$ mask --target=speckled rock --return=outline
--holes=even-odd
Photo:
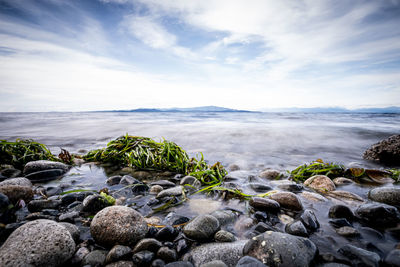
[[[390,187],[378,187],[380,188],[375,188],[371,190],[370,190],[368,195],[371,200],[384,203],[387,204],[396,206],[400,206],[400,188]]]
[[[368,160],[377,161],[386,164],[399,164],[400,160],[400,135],[394,135],[380,142],[373,145],[367,150],[364,153],[363,157]]]
[[[194,239],[200,241],[210,240],[219,229],[220,225],[218,220],[214,217],[210,215],[199,215],[185,226],[183,230],[184,234],[189,238]]]
[[[131,208],[123,206],[113,206],[105,208],[96,214],[91,223],[90,230],[92,236],[98,243],[107,246],[113,246],[117,244],[126,245],[134,245],[146,235],[148,228],[141,214]]]
[[[257,259],[253,257],[247,256],[245,256],[241,258],[235,267],[266,267],[266,265],[262,263],[262,262]]]
[[[60,222],[59,224],[66,228],[69,232],[71,235],[73,239],[76,243],[79,241],[80,236],[80,232],[79,228],[75,225],[70,223],[64,222]]]
[[[187,254],[182,258],[185,260],[191,259],[193,264],[196,266],[209,262],[213,260],[218,259],[224,262],[228,266],[235,266],[239,260],[243,255],[243,250],[246,240],[235,241],[237,242],[223,243],[208,243],[194,248]]]
[[[303,209],[303,206],[300,200],[294,193],[288,192],[278,192],[271,195],[270,196],[271,199],[277,201],[283,209],[284,208],[291,210],[298,211],[299,211]]]
[[[150,187],[149,193],[155,195],[156,195],[162,191],[163,189],[163,187],[159,185],[154,185]]]
[[[100,250],[93,250],[93,251],[86,255],[82,262],[82,264],[83,266],[88,265],[97,267],[98,266],[103,266],[106,258],[107,252],[108,251]]]
[[[67,165],[63,163],[59,162],[44,160],[37,160],[39,161],[34,161],[28,162],[25,166],[23,171],[25,175],[31,174],[32,173],[47,170],[56,169],[60,169],[64,171],[64,173],[68,171],[70,167],[70,166]]]
[[[379,204],[372,203],[366,204],[360,206],[356,209],[355,214],[363,221],[371,225],[382,227],[387,227],[394,226],[400,221],[400,217],[399,213],[395,207],[385,204]]]
[[[305,181],[304,180],[304,185],[319,191],[325,192],[329,192],[335,190],[336,188],[335,184],[333,182],[328,176],[322,175],[316,175],[309,178]]]
[[[336,231],[339,235],[346,237],[355,237],[360,235],[360,234],[357,229],[356,229],[352,227],[346,226],[342,226],[344,227],[337,228]]]
[[[165,197],[174,196],[178,196],[182,195],[183,186],[177,186],[175,187],[171,187],[173,188],[166,189],[157,194],[156,198],[159,199]]]
[[[8,238],[0,249],[0,266],[54,266],[61,265],[73,256],[75,251],[75,243],[68,230],[56,222],[48,220],[36,220],[27,223],[15,230]]]
[[[122,260],[127,260],[131,258],[132,254],[132,250],[130,247],[126,246],[119,245],[115,245],[108,253],[106,257],[105,262],[106,263],[116,262]]]
[[[157,252],[157,257],[161,259],[165,262],[167,263],[172,262],[177,260],[178,256],[175,250],[164,246],[165,247],[161,247]]]
[[[316,255],[317,249],[313,242],[306,238],[298,237],[284,233],[267,231],[265,233],[255,237],[247,242],[243,250],[244,254],[254,257],[258,259],[265,264],[271,266],[281,266],[279,267],[293,266],[293,263],[296,263],[296,266],[310,266],[310,264]]]
[[[14,185],[23,186],[32,187],[32,184],[30,180],[23,177],[19,177],[17,178],[13,178],[7,179],[1,182],[0,181],[0,186],[7,185]]]
[[[106,267],[136,267],[133,263],[132,261],[116,261],[118,262],[114,262],[106,265]]]
[[[223,230],[219,230],[221,231],[216,232],[214,236],[215,241],[218,242],[232,242],[236,241],[236,237],[231,233],[227,231]]]
[[[227,266],[223,261],[219,260],[215,260],[208,262],[200,265],[200,267],[227,267]]]
[[[27,203],[32,199],[34,194],[32,188],[27,186],[13,185],[7,184],[9,185],[0,185],[0,193],[1,193],[7,196],[12,203],[16,203],[18,200],[22,199]]]
[[[30,212],[35,212],[40,211],[44,209],[55,209],[62,204],[61,200],[53,199],[39,199],[37,200],[33,200],[28,203],[28,208]]]

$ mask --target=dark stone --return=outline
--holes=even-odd
[[[257,210],[273,212],[278,212],[280,209],[280,204],[276,201],[269,199],[258,197],[254,197],[250,199],[249,204],[252,207]]]
[[[34,182],[43,182],[52,180],[56,179],[66,173],[65,172],[65,171],[61,169],[49,169],[51,170],[46,170],[30,173],[24,177]]]
[[[243,250],[244,255],[248,255],[256,258],[267,265],[274,266],[280,266],[284,267],[289,266],[293,266],[293,263],[296,263],[296,266],[310,266],[316,254],[317,250],[315,244],[306,238],[294,236],[288,234],[268,231],[263,234],[253,238],[247,242]]]
[[[340,205],[333,205],[329,210],[329,217],[332,218],[344,218],[350,221],[352,221],[354,217],[354,215],[350,208],[346,207],[348,206]]]
[[[152,252],[144,250],[145,251],[141,251],[134,254],[132,258],[134,264],[135,264],[138,266],[149,266],[154,258],[155,254]]]
[[[92,195],[90,195],[86,197],[83,201],[82,206],[83,204],[82,211],[85,212],[92,213],[92,214],[96,213],[101,210],[111,205],[107,200],[106,198],[100,195],[96,194]]]
[[[171,249],[167,247],[162,247],[158,250],[157,255],[157,257],[161,259],[167,263],[171,262],[176,261],[177,257],[177,252],[173,249]]]
[[[147,238],[140,240],[135,246],[133,250],[134,253],[145,250],[153,252],[157,252],[162,245],[163,244],[159,241],[153,238]]]
[[[111,186],[119,184],[122,178],[122,176],[118,175],[114,176],[112,176],[107,179],[106,182],[107,185]]]
[[[51,196],[60,195],[63,191],[63,189],[59,187],[47,187],[45,192],[46,196],[50,197]]]
[[[267,231],[274,231],[275,233],[276,229],[269,225],[263,222],[259,222],[256,226],[253,227],[253,230],[257,232],[259,234],[263,233]]]
[[[23,171],[25,175],[28,175],[32,173],[41,171],[57,169],[63,171],[63,173],[67,172],[69,170],[70,166],[60,162],[44,160],[37,160],[39,161],[34,161],[28,162],[25,166]]]
[[[58,220],[62,222],[69,222],[73,223],[75,218],[79,217],[79,212],[75,211],[71,212],[70,212],[62,214],[59,216]]]
[[[282,208],[283,208],[295,211],[299,211],[303,210],[303,206],[299,198],[294,193],[288,192],[279,192],[271,195],[270,198],[278,202]]]
[[[260,183],[250,183],[249,185],[251,189],[252,189],[256,192],[260,193],[263,192],[267,192],[273,189],[272,188],[271,186]]]
[[[1,193],[0,194],[0,215],[2,215],[8,208],[11,203],[10,202],[7,196]]]
[[[71,259],[71,261],[70,259],[71,264],[75,265],[79,265],[80,266],[83,261],[83,260],[90,252],[87,247],[82,247],[80,248],[79,248]]]
[[[277,187],[282,190],[296,193],[301,192],[304,188],[301,184],[291,183],[282,183],[284,184],[279,184]]]
[[[254,218],[258,220],[256,221],[262,222],[266,222],[264,221],[268,220],[268,214],[266,212],[258,211],[254,213]]]
[[[307,230],[301,221],[296,221],[292,223],[286,225],[285,230],[288,234],[305,237],[308,237],[308,233]]]
[[[262,262],[257,259],[253,257],[247,256],[243,256],[238,262],[236,266],[237,267],[266,267],[266,265],[262,263]]]
[[[166,267],[194,267],[194,266],[191,262],[187,261],[178,261],[170,263],[169,263],[164,266]]]
[[[61,204],[62,203],[61,200],[48,199],[46,200],[42,199],[44,200],[33,200],[28,203],[28,210],[31,212],[35,212],[40,211],[44,209],[51,209],[58,208]]]
[[[136,265],[134,265],[132,261],[122,260],[124,261],[119,261],[111,263],[106,265],[105,267],[136,267]]]
[[[19,170],[14,168],[6,168],[8,169],[4,169],[0,171],[0,175],[1,175],[8,178],[13,178],[18,177],[23,173]]]
[[[400,249],[396,249],[389,252],[384,259],[384,264],[385,262],[386,266],[395,267],[400,267]]]
[[[300,217],[300,219],[303,223],[306,228],[313,231],[319,228],[319,223],[316,217],[314,212],[311,210],[306,209]]]
[[[156,259],[151,263],[151,267],[164,267],[166,263],[162,260],[160,259]]]
[[[215,241],[218,242],[234,242],[236,239],[235,235],[229,232],[224,230],[219,230],[221,231],[216,232],[214,236]]]
[[[119,245],[115,245],[107,254],[105,262],[108,263],[114,262],[122,260],[127,260],[131,258],[132,256],[132,251],[130,247],[126,246]]]
[[[179,225],[188,222],[190,219],[188,217],[176,214],[175,212],[170,212],[164,219],[162,223],[166,225],[171,225],[171,226],[175,225]]]
[[[376,253],[372,252],[356,247],[352,245],[346,245],[342,247],[337,251],[340,253],[350,260],[353,266],[364,266],[369,267],[369,266],[373,267],[377,267],[379,266],[380,256]]]
[[[158,229],[155,227],[154,226],[150,226],[148,229],[148,231],[145,237],[148,238],[154,238],[158,232]]]
[[[394,226],[400,221],[400,217],[399,213],[395,207],[389,205],[383,204],[365,204],[360,206],[356,209],[355,213],[360,219],[368,224],[375,225],[373,226],[384,228]]]
[[[106,258],[107,252],[102,250],[95,250],[86,255],[82,262],[82,265],[89,265],[93,267],[98,267],[103,266]]]
[[[88,196],[94,194],[93,192],[74,192],[76,193],[71,193],[64,195],[61,197],[62,205],[65,206],[66,206],[76,201],[80,201],[81,202]]]
[[[133,177],[129,175],[125,175],[121,178],[120,183],[121,185],[125,185],[140,184],[141,182]]]
[[[163,187],[164,189],[167,188],[171,188],[176,186],[175,183],[171,182],[167,180],[160,180],[153,182],[149,185],[159,185]]]
[[[363,157],[365,159],[379,162],[390,165],[400,165],[400,135],[394,135],[380,142],[373,145],[368,149],[364,153]]]
[[[351,227],[352,226],[346,219],[340,218],[338,219],[332,219],[328,221],[333,227],[338,228],[342,227],[347,226]]]
[[[159,230],[155,236],[155,238],[161,241],[173,241],[178,234],[178,232],[171,226],[167,226]]]
[[[221,226],[229,224],[234,222],[237,220],[238,216],[234,211],[230,210],[217,210],[211,213],[211,215],[217,219],[220,225]]]
[[[194,239],[198,241],[203,241],[211,239],[218,230],[219,230],[220,226],[219,221],[214,217],[210,215],[199,215],[194,219],[187,224],[183,229],[184,234],[190,239]]]
[[[223,261],[219,260],[215,260],[205,263],[201,264],[200,267],[227,267],[227,266]]]
[[[189,245],[188,245],[186,240],[184,239],[180,239],[177,243],[176,249],[179,255],[181,255],[187,252],[189,248]]]

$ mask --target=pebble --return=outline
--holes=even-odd
[[[359,248],[352,245],[347,244],[342,247],[338,250],[338,252],[348,258],[352,265],[357,266],[377,267],[379,266],[380,256],[376,253]]]
[[[153,252],[157,252],[158,250],[162,245],[163,244],[159,241],[153,238],[144,238],[137,243],[133,249],[133,251],[134,253],[145,250]]]
[[[219,231],[215,233],[214,238],[216,242],[232,242],[236,241],[236,236],[231,233],[227,231],[223,230],[219,230]]]
[[[132,250],[130,247],[126,246],[119,245],[115,245],[108,253],[106,256],[105,263],[117,262],[118,261],[123,260],[127,260],[131,258],[132,256]]]
[[[294,193],[288,192],[279,192],[271,195],[270,196],[271,199],[277,201],[280,205],[283,208],[296,211],[300,211],[303,210],[303,206],[300,200]]]
[[[305,181],[304,180],[304,185],[321,192],[327,192],[334,191],[336,188],[335,184],[333,182],[328,176],[324,175],[316,175],[309,178]]]
[[[255,258],[250,256],[243,256],[238,262],[236,266],[237,267],[266,267],[266,265],[262,263],[262,262]]]
[[[100,244],[111,247],[117,244],[124,245],[134,245],[140,240],[144,238],[148,230],[148,227],[141,214],[131,208],[123,206],[111,206],[104,209],[97,213],[93,219],[90,226],[90,232],[94,239]]]
[[[74,255],[71,260],[71,263],[74,265],[80,265],[80,264],[86,256],[87,255],[90,253],[89,249],[85,247],[82,247],[78,249]]]
[[[75,225],[70,223],[64,222],[60,222],[59,224],[66,228],[69,232],[71,235],[73,239],[76,243],[79,241],[80,237],[80,232],[79,228]]]
[[[183,187],[181,186],[177,186],[175,187],[171,187],[173,188],[166,189],[157,194],[156,198],[159,199],[166,197],[177,196],[183,195],[182,194]]]
[[[107,185],[111,186],[119,184],[122,178],[122,176],[118,175],[114,176],[112,176],[107,179],[106,182]]]
[[[83,201],[82,206],[82,212],[86,212],[94,214],[103,209],[111,205],[107,200],[106,198],[98,194],[88,195]]]
[[[336,186],[346,185],[354,183],[354,181],[350,179],[343,177],[336,177],[338,178],[334,178],[333,181]]]
[[[138,266],[147,266],[151,263],[155,256],[156,255],[152,252],[144,250],[145,251],[141,251],[134,254],[132,258],[134,264]]]
[[[154,185],[150,187],[149,193],[153,195],[157,195],[159,193],[163,190],[163,187],[159,185]]]
[[[44,170],[31,173],[27,175],[24,177],[34,182],[44,182],[56,179],[66,173],[65,172],[63,169],[50,169],[48,170]]]
[[[211,239],[218,230],[219,230],[220,226],[219,222],[214,216],[208,215],[200,215],[196,217],[186,225],[183,229],[184,234],[189,238],[192,239],[199,241],[203,241]]]
[[[261,193],[267,192],[273,189],[272,188],[271,186],[259,183],[250,183],[249,185],[251,189],[252,189],[256,192]]]
[[[400,267],[400,249],[394,249],[388,253],[384,259],[384,263],[388,266],[395,267]]]
[[[7,179],[1,182],[0,181],[0,186],[9,185],[14,185],[23,186],[32,187],[32,182],[30,180],[23,177],[19,177],[17,178],[13,178]]]
[[[379,204],[372,203],[366,204],[361,205],[356,209],[355,213],[360,219],[369,224],[379,227],[386,227],[395,226],[399,222],[400,218],[399,213],[395,207],[385,204]]]
[[[312,210],[306,209],[302,214],[300,217],[300,219],[306,228],[313,231],[319,228],[319,223],[315,214]]]
[[[329,218],[344,218],[350,221],[352,221],[354,217],[354,214],[350,208],[346,206],[342,205],[334,205],[330,207],[329,212]]]
[[[392,205],[400,207],[400,188],[392,187],[378,187],[380,188],[375,188],[369,191],[368,196],[371,200],[384,203],[390,205]]]
[[[205,263],[201,264],[200,267],[227,267],[227,266],[223,261],[219,260],[215,260]]]
[[[19,200],[21,199],[25,201],[25,202],[29,202],[33,197],[34,194],[32,188],[27,186],[13,185],[1,185],[1,182],[0,185],[0,193],[4,194],[5,195],[9,198],[10,202],[15,203]]]
[[[153,182],[149,185],[153,186],[154,185],[159,185],[163,187],[164,188],[169,188],[177,186],[175,185],[176,184],[172,182],[167,180],[160,180]]]
[[[43,171],[47,170],[58,169],[63,171],[63,173],[67,172],[69,170],[70,166],[60,162],[44,160],[39,160],[37,161],[32,161],[27,163],[24,167],[23,173],[26,175],[36,172]]]
[[[170,241],[174,240],[177,235],[178,235],[178,231],[176,231],[174,227],[170,226],[166,226],[161,229],[155,234],[155,238],[161,241]]]
[[[124,175],[121,179],[119,183],[122,185],[127,185],[140,184],[141,182],[133,177],[129,175]]]
[[[258,197],[252,197],[249,202],[249,205],[255,209],[256,210],[258,210],[270,212],[278,212],[280,209],[280,204],[276,201],[275,200]]]
[[[280,172],[276,170],[269,169],[267,170],[262,171],[259,175],[259,177],[266,179],[271,180],[279,179],[281,174]]]
[[[157,257],[161,259],[165,262],[167,263],[171,262],[176,261],[177,257],[178,257],[176,251],[173,249],[166,247],[161,247],[157,252]]]
[[[86,265],[93,266],[103,266],[105,262],[107,253],[107,251],[101,250],[93,250],[93,251],[86,255],[82,262],[82,266]]]
[[[114,262],[106,265],[106,267],[135,267],[132,261],[116,261],[118,262]]]
[[[61,204],[62,203],[61,200],[47,199],[44,199],[40,200],[33,200],[28,203],[28,210],[31,212],[42,211],[40,210],[47,209],[54,209],[58,208]]]
[[[187,261],[178,261],[170,263],[169,263],[164,266],[166,267],[194,267],[194,266],[191,262]]]
[[[185,178],[184,176],[180,182],[180,185],[185,185],[187,184],[192,186],[196,188],[200,188],[201,186],[201,182],[196,178],[192,176],[185,176]]]
[[[308,237],[308,233],[307,230],[304,225],[301,221],[293,221],[295,222],[286,225],[285,230],[288,234],[305,237]]]
[[[346,237],[355,237],[360,235],[359,231],[352,227],[346,226],[342,226],[344,227],[337,228],[336,231],[339,235]]]

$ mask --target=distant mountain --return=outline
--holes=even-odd
[[[147,108],[143,108],[128,110],[113,110],[109,112],[254,112],[252,111],[244,110],[240,110],[227,108],[215,106],[201,106],[203,107],[183,108],[163,108],[159,109]]]
[[[264,109],[261,111],[268,112],[301,113],[400,113],[400,107],[398,107],[392,106],[394,107],[376,108],[369,108],[351,109],[347,109],[339,107],[329,107],[325,108],[321,107],[311,108],[280,108]]]

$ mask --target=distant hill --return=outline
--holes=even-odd
[[[240,110],[227,108],[215,106],[201,106],[203,107],[183,108],[164,108],[160,109],[148,108],[143,108],[128,110],[114,110],[108,112],[254,112],[252,111],[244,110]]]
[[[392,106],[394,107],[376,108],[371,108],[351,109],[347,109],[339,107],[323,108],[324,107],[306,108],[280,108],[264,109],[261,111],[266,112],[276,112],[299,113],[400,113],[400,107],[398,107]]]

